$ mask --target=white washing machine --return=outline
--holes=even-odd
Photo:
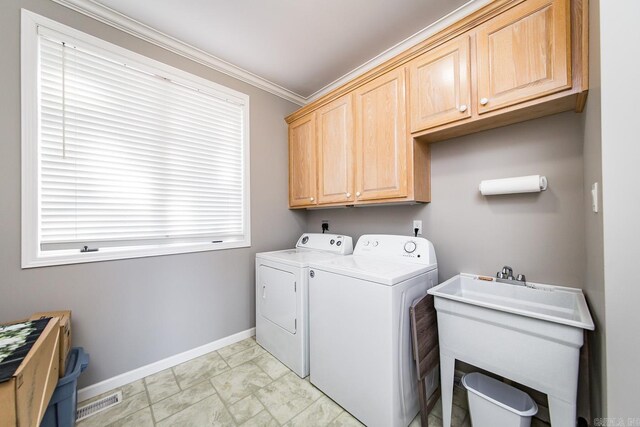
[[[327,260],[351,254],[353,250],[352,238],[344,235],[307,233],[300,237],[294,249],[260,253],[256,254],[256,339],[259,344],[303,379],[309,374],[308,275],[309,262]]]
[[[427,293],[427,289],[437,284],[437,263],[433,245],[427,239],[388,235],[363,235],[358,241],[352,256],[312,262],[309,269],[310,335],[310,381],[321,390],[367,426],[406,427],[420,410],[416,387],[417,379],[412,352],[409,309],[412,303]],[[431,388],[435,388],[436,369],[431,375]]]

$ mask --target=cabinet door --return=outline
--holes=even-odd
[[[410,73],[410,91],[411,131],[416,132],[471,117],[470,61],[469,36],[465,34],[439,47],[429,51],[412,61],[409,67]]]
[[[316,113],[316,117],[318,152],[318,203],[330,203],[353,202],[355,197],[353,189],[354,185],[353,148],[354,137],[353,132],[353,112],[352,95],[348,94],[322,107]]]
[[[357,89],[354,94],[356,117],[355,131],[356,135],[356,200],[372,200],[407,196],[407,148],[409,136],[406,129],[405,78],[404,69],[400,68],[383,75]]]
[[[307,206],[316,204],[316,153],[315,112],[297,120],[289,125],[289,203],[291,207]]]
[[[571,87],[570,17],[568,0],[529,0],[499,15],[480,26],[477,32],[477,82],[478,112],[483,113],[553,93]]]

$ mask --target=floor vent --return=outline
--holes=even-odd
[[[84,406],[77,409],[76,414],[76,421],[80,421],[112,407],[122,402],[122,393],[123,392],[119,391],[108,395],[103,398]]]

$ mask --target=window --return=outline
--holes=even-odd
[[[249,100],[247,96],[139,55],[23,10],[22,37],[23,143],[23,267],[29,267],[241,247],[249,246]]]

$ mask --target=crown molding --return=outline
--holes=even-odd
[[[335,89],[378,66],[401,53],[418,44],[458,21],[492,2],[494,0],[469,0],[468,2],[402,41],[362,64],[351,71],[305,98],[306,103],[312,102],[320,98]]]
[[[54,2],[64,6],[153,44],[237,79],[285,99],[301,106],[308,102],[306,98],[296,93],[208,53],[142,23],[108,7],[91,0],[51,0]]]
[[[376,67],[411,47],[423,41],[452,24],[488,4],[494,0],[471,0],[428,26],[364,63],[346,74],[306,97],[283,87],[164,33],[99,3],[93,0],[50,0],[153,44],[273,94],[298,105],[303,106],[321,97],[358,76]]]

